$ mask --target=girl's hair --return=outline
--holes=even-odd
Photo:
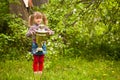
[[[29,26],[32,26],[34,23],[34,18],[42,18],[43,24],[46,25],[47,25],[48,21],[45,15],[39,12],[35,12],[29,16],[29,18],[28,22]]]

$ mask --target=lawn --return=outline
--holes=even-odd
[[[68,57],[64,57],[46,56],[45,61],[43,74],[41,78],[41,80],[120,80],[120,61],[114,61],[102,59],[96,59],[91,61],[80,57],[72,58]],[[4,60],[0,61],[0,80],[34,80],[34,75],[32,69],[32,59],[29,60],[25,58],[17,60]]]

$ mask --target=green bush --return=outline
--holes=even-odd
[[[17,17],[14,15],[8,15],[6,16],[7,18],[6,22],[8,26],[3,25],[5,26],[3,27],[7,27],[6,31],[4,31],[4,32],[0,34],[0,42],[1,40],[0,45],[0,52],[2,56],[7,55],[11,57],[17,57],[21,55],[22,55],[22,54],[27,52],[29,48],[28,46],[30,45],[29,42],[30,42],[28,38],[26,38],[26,34],[25,36],[27,28],[26,25],[26,21],[22,20],[22,19]]]
[[[120,47],[119,48],[120,43],[119,30],[120,30],[119,25],[119,19],[120,17],[117,17],[120,15],[119,10],[119,1],[114,0],[104,1],[99,0],[97,1],[81,1],[81,2],[76,0],[72,1],[64,0],[65,1],[59,0],[57,1],[53,0],[55,1],[51,1],[47,4],[40,6],[40,8],[36,8],[36,10],[44,12],[47,15],[49,23],[50,28],[51,28],[56,31],[55,32],[56,34],[52,37],[54,42],[53,42],[51,47],[53,47],[56,52],[57,50],[59,54],[63,53],[69,55],[90,55],[88,54],[95,55],[101,55],[106,57],[108,56],[115,59],[116,57],[117,59],[120,57],[119,53]],[[55,44],[59,44],[58,45],[56,48]]]
[[[49,23],[48,25],[51,29],[55,31],[55,34],[49,38],[48,43],[48,50],[51,54],[58,53],[59,55],[80,56],[78,55],[84,56],[89,55],[87,56],[100,55],[107,57],[109,57],[112,59],[119,59],[120,57],[119,53],[120,51],[120,46],[119,48],[120,43],[120,39],[119,34],[120,34],[119,29],[120,31],[119,25],[120,27],[119,21],[120,19],[119,14],[120,16],[119,9],[120,11],[119,5],[119,1],[114,0],[104,1],[99,0],[95,1],[80,1],[76,0],[72,1],[66,0],[53,0],[46,4],[39,6],[41,7],[36,7],[34,8],[35,12],[37,10],[42,12],[45,13],[48,18]],[[16,50],[20,50],[18,52],[22,53],[28,49],[28,45],[30,45],[30,41],[26,39],[25,34],[27,29],[25,24],[26,24],[23,20],[13,15],[9,16],[6,10],[4,17],[3,16],[2,18],[3,14],[0,14],[0,16],[2,20],[0,20],[1,26],[0,30],[2,34],[0,34],[1,40],[0,44],[1,46],[1,50],[0,48],[1,53],[6,53],[6,55],[9,50],[5,50],[8,49],[8,45],[12,48],[10,50],[12,50],[13,46],[15,51]],[[1,7],[0,11],[4,11]],[[3,5],[5,4],[0,3]]]

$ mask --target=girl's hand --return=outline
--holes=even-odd
[[[54,31],[48,31],[48,35],[53,35],[54,33]]]
[[[32,35],[35,35],[37,33],[34,31],[30,31],[31,36]]]

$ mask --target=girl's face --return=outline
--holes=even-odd
[[[38,17],[34,17],[34,23],[38,25],[41,24],[42,20],[42,18]]]

